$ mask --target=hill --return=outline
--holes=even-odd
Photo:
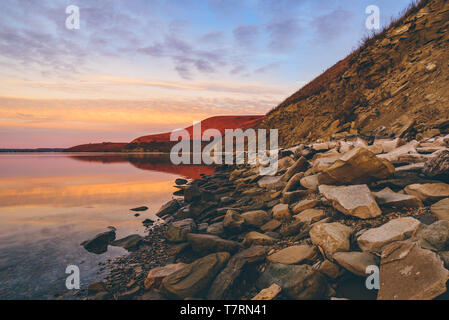
[[[326,140],[359,134],[369,137],[380,136],[425,137],[442,131],[447,132],[449,125],[449,90],[447,90],[449,77],[448,63],[449,59],[449,0],[423,0],[409,8],[402,17],[393,22],[390,26],[378,34],[366,40],[361,47],[288,98],[276,108],[269,112],[261,124],[260,128],[276,128],[280,130],[280,144],[285,147],[319,139]]]

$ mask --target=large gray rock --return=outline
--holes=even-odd
[[[309,233],[312,241],[314,245],[320,246],[325,252],[329,259],[337,252],[344,252],[350,250],[350,237],[352,233],[352,228],[339,223],[320,223],[313,226]]]
[[[416,243],[410,242],[395,242],[385,247],[382,253],[380,272],[380,289],[378,295],[378,300],[429,300],[437,297],[446,292],[446,283],[449,278],[449,271],[443,267],[443,263],[439,256],[431,251],[419,247]]]
[[[252,211],[244,213],[241,215],[243,218],[246,224],[251,225],[249,226],[259,227],[271,220],[271,216],[266,211],[260,210],[256,210],[258,211]]]
[[[200,254],[206,254],[216,252],[228,252],[233,253],[237,251],[241,248],[241,245],[237,242],[223,239],[217,236],[205,234],[195,234],[191,233],[187,235],[187,240],[190,244],[193,251]]]
[[[130,235],[124,238],[117,240],[114,241],[110,244],[113,246],[118,246],[123,248],[129,251],[133,251],[137,250],[142,242],[143,239],[144,238],[137,234],[133,234],[135,235]]]
[[[252,267],[257,263],[264,260],[267,252],[267,247],[259,246],[254,246],[240,252],[231,258],[226,266],[217,276],[210,287],[208,292],[207,299],[212,300],[239,299],[236,293],[243,289],[243,278],[247,272],[252,272]]]
[[[378,192],[373,192],[374,197],[375,197],[377,202],[381,205],[396,207],[413,208],[419,208],[423,206],[422,201],[416,197],[411,195],[396,193],[389,188],[386,188]]]
[[[166,233],[166,237],[168,241],[173,242],[182,242],[186,241],[187,234],[192,232],[196,230],[196,225],[193,219],[189,218],[190,219],[186,219],[174,222],[168,225]]]
[[[449,221],[444,220],[438,221],[428,226],[423,225],[417,232],[416,237],[422,248],[431,250],[436,251],[444,251],[449,249]]]
[[[318,175],[319,184],[341,185],[358,184],[368,183],[380,179],[384,179],[394,174],[395,170],[393,165],[387,160],[378,158],[375,154],[362,147],[358,147],[346,153],[330,167]]]
[[[366,272],[367,268],[368,267],[373,265],[378,266],[379,264],[379,259],[374,255],[369,253],[359,252],[336,252],[333,257],[336,262],[341,266],[347,270],[359,276],[364,277],[368,276]]]
[[[161,284],[161,291],[169,297],[180,299],[193,298],[200,294],[208,288],[216,276],[225,266],[230,258],[230,254],[226,252],[212,254],[197,260],[178,271],[164,278]]]
[[[259,289],[263,289],[269,287],[274,283],[280,286],[285,295],[292,299],[299,300],[308,300],[319,299],[325,297],[328,291],[328,286],[326,278],[319,272],[315,270],[310,266],[306,265],[287,265],[271,263],[267,267],[259,279],[256,284]]]
[[[285,248],[267,257],[267,260],[273,263],[279,263],[288,265],[293,264],[298,264],[302,262],[313,262],[317,257],[316,248],[312,246],[306,245],[296,245],[298,246],[293,246]]]
[[[445,198],[449,197],[449,184],[441,183],[433,183],[429,184],[414,184],[407,186],[404,190],[407,194],[415,196],[425,202],[428,201],[432,202],[441,200]]]
[[[437,218],[441,220],[445,220],[449,221],[449,198],[446,198],[432,205],[430,209],[431,209],[431,211]]]
[[[112,243],[115,239],[116,237],[116,229],[112,227],[110,227],[108,231],[101,233],[97,235],[93,238],[89,240],[82,242],[81,245],[82,246],[88,251],[92,253],[99,254],[101,254],[107,251],[107,249],[108,245]]]
[[[321,185],[319,188],[320,193],[331,202],[334,208],[346,215],[357,217],[363,219],[368,219],[380,216],[382,213],[369,189],[367,185],[359,185],[335,187],[333,186]]]
[[[162,216],[174,214],[174,213],[181,208],[181,204],[179,200],[175,199],[173,199],[162,206],[156,214],[158,217],[162,217]]]
[[[363,233],[357,240],[360,248],[364,251],[371,252],[377,252],[381,251],[383,247],[395,241],[405,240],[411,236],[417,230],[421,223],[417,220],[411,217],[405,217],[392,220],[385,224],[380,227],[371,229]]]

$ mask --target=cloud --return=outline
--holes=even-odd
[[[234,37],[238,45],[242,47],[248,48],[252,47],[257,43],[257,39],[259,35],[259,27],[256,25],[247,25],[243,26],[240,26],[234,29],[233,32]]]
[[[266,29],[270,36],[269,48],[275,52],[288,52],[296,48],[303,30],[302,30],[299,19],[295,18],[290,18],[285,20],[277,22],[273,22],[267,25]]]
[[[345,33],[352,22],[353,14],[352,12],[338,8],[329,13],[317,17],[311,22],[311,26],[315,29],[318,40],[323,41],[327,41],[336,40],[340,36]]]

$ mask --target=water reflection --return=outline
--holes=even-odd
[[[133,234],[143,235],[145,231],[142,221],[146,219],[153,219],[154,214],[162,205],[173,197],[175,179],[180,177],[197,178],[201,173],[208,174],[213,173],[213,168],[198,166],[174,166],[170,164],[168,156],[159,155],[109,154],[0,154],[0,299],[27,299],[31,298],[52,299],[54,295],[67,293],[65,286],[65,268],[70,264],[78,265],[81,270],[82,284],[99,279],[104,275],[98,274],[98,263],[125,254],[125,249],[109,246],[108,251],[100,255],[90,254],[79,244],[103,231],[109,226],[114,226],[117,230],[117,240]],[[149,209],[136,218],[130,209],[146,205]]]

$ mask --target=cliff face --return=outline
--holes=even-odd
[[[280,145],[287,147],[303,142],[319,139],[328,140],[334,137],[342,138],[348,135],[361,134],[367,136],[380,136],[427,137],[439,132],[447,132],[449,125],[449,0],[423,0],[417,5],[409,9],[404,16],[395,22],[386,30],[365,42],[363,46],[287,99],[268,114],[261,124],[261,128],[276,128],[280,130]]]

